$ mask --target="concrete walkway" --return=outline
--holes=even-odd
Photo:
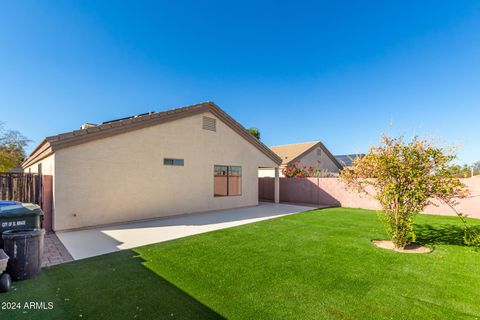
[[[269,219],[313,209],[312,206],[305,206],[285,204],[261,203],[259,206],[227,210],[164,218],[146,221],[129,223],[76,231],[57,232],[58,237],[75,260],[99,255],[149,244],[161,242],[215,230],[227,228]]]

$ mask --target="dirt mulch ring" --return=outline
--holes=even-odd
[[[407,253],[412,253],[416,254],[425,253],[429,253],[433,251],[431,249],[427,247],[414,244],[409,245],[402,249],[395,248],[395,247],[392,241],[384,240],[372,240],[372,243],[379,248],[391,250],[396,252]]]

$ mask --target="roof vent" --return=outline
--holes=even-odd
[[[203,116],[203,129],[212,131],[216,131],[216,120],[215,118],[211,118],[209,117]]]
[[[82,130],[98,126],[96,124],[86,123],[85,123],[81,125],[80,129]]]

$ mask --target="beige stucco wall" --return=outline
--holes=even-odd
[[[59,150],[55,153],[55,213],[53,225],[54,231],[181,214],[255,205],[258,205],[258,166],[275,166],[274,162],[217,118],[217,132],[202,130],[202,115],[195,115],[187,118],[110,137]],[[214,168],[214,164],[242,166],[242,196],[213,197]],[[185,166],[163,166],[163,158],[175,158],[184,159]],[[203,114],[215,118],[211,113]]]
[[[41,163],[42,167],[42,174],[47,175],[54,175],[55,169],[55,154],[53,154],[39,161],[24,169],[25,174],[26,173],[38,173],[38,168]]]
[[[301,160],[301,164],[305,166],[319,166],[321,170],[325,170],[329,172],[338,173],[339,171],[338,167],[335,164],[327,155],[321,148],[317,147],[317,148],[313,150],[302,158]],[[319,157],[317,154],[317,150],[321,150],[321,154]],[[317,160],[320,160],[320,164],[317,163]]]
[[[337,178],[311,178],[291,179],[285,178],[280,180],[280,200],[286,202],[307,203],[311,203],[329,206],[333,205],[345,207],[378,210],[382,209],[378,202],[373,196],[375,193],[372,187],[368,189],[370,195],[363,194],[347,188],[341,180]],[[480,201],[477,200],[480,195],[480,179],[476,178],[460,179],[468,188],[471,194],[469,197],[458,200],[455,210],[472,218],[480,218]],[[424,213],[456,216],[455,211],[447,205],[436,200],[432,200],[435,205],[429,205],[424,209]],[[273,193],[272,191],[273,179],[266,178],[259,181],[261,193],[259,198],[267,200],[273,200]]]

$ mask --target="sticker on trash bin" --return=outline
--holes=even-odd
[[[2,222],[1,225],[2,228],[9,227],[15,227],[22,226],[26,226],[26,220],[19,220],[21,221],[16,221]]]

